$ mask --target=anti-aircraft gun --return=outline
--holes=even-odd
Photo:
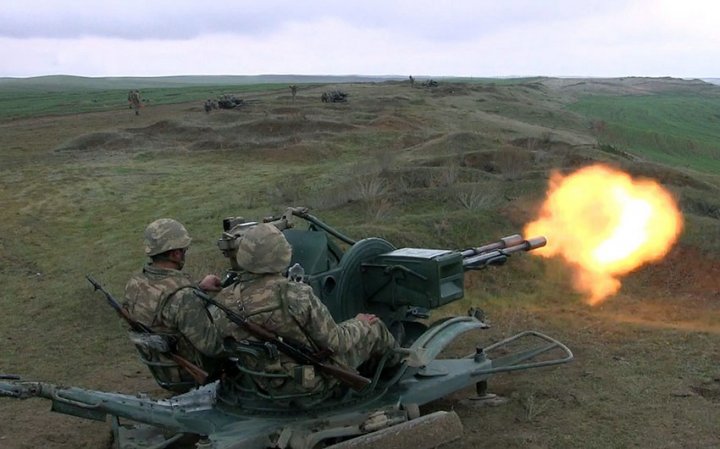
[[[475,308],[466,315],[430,321],[431,310],[464,297],[464,272],[503,264],[513,254],[545,246],[544,237],[525,239],[516,234],[490,244],[464,250],[397,248],[382,238],[354,240],[300,208],[288,208],[283,215],[262,220],[278,226],[292,246],[293,254],[288,276],[310,285],[338,322],[368,311],[381,317],[401,343],[402,365],[386,372],[381,361],[369,377],[368,385],[361,389],[339,388],[328,395],[301,394],[276,398],[257,388],[258,381],[278,374],[253,371],[250,359],[271,356],[278,348],[240,342],[233,347],[238,356],[228,359],[228,371],[216,381],[165,400],[24,381],[8,376],[0,377],[0,395],[16,398],[43,397],[52,401],[52,410],[89,419],[105,420],[109,414],[118,449],[167,448],[191,436],[191,447],[221,449],[259,449],[268,448],[311,449],[316,447],[351,448],[368,444],[374,447],[395,447],[399,441],[415,448],[431,448],[459,437],[462,427],[455,412],[436,412],[422,417],[419,407],[474,384],[479,399],[485,397],[488,379],[494,374],[556,365],[572,361],[572,352],[562,343],[538,331],[526,331],[490,344],[478,344],[472,353],[462,358],[441,358],[441,352],[461,334],[489,327]],[[235,260],[238,244],[247,230],[259,223],[232,216],[223,220],[223,230],[217,245],[232,265],[224,278],[228,285],[242,273]],[[422,431],[431,426],[432,432]]]

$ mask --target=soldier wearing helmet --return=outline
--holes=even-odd
[[[280,230],[270,224],[259,224],[246,232],[238,244],[237,263],[245,271],[235,284],[226,288],[219,294],[218,299],[234,307],[248,319],[285,338],[301,342],[315,350],[330,349],[335,362],[355,369],[366,361],[378,359],[389,352],[389,365],[398,364],[399,358],[393,351],[398,345],[386,326],[373,314],[358,314],[355,318],[336,324],[327,308],[314,293],[309,285],[291,280],[282,274],[287,269],[291,259],[291,247]],[[337,383],[335,379],[315,373],[312,366],[301,366],[294,360],[283,354],[279,354],[278,358],[261,367],[252,367],[267,372],[293,376],[294,383],[286,380],[269,381],[260,386],[272,394],[313,393],[326,391]],[[238,340],[254,340],[240,328],[234,328],[233,337]]]
[[[192,240],[185,227],[176,220],[164,218],[150,223],[144,231],[144,244],[145,254],[151,259],[140,272],[134,275],[126,285],[124,306],[134,319],[150,327],[156,333],[170,337],[176,343],[176,353],[211,372],[217,362],[213,360],[223,355],[223,342],[224,330],[228,325],[226,318],[215,311],[211,312],[194,292],[198,289],[207,290],[219,290],[220,279],[213,275],[206,276],[199,284],[194,282],[190,276],[182,271],[185,264],[186,252]],[[169,378],[161,381],[170,382],[181,382],[188,379],[187,374],[178,369],[167,371],[164,375]]]

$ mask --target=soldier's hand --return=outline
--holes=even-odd
[[[221,291],[221,281],[219,277],[215,275],[206,275],[199,284],[200,289],[207,291]]]
[[[371,325],[378,321],[379,319],[376,315],[372,314],[361,313],[356,316],[358,320],[366,322]]]

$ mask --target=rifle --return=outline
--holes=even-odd
[[[213,305],[225,313],[228,319],[259,340],[273,344],[282,352],[301,364],[314,366],[324,373],[331,376],[354,390],[359,391],[371,383],[369,379],[349,370],[324,362],[322,355],[328,353],[327,348],[315,354],[308,348],[298,342],[279,336],[273,332],[251,321],[214,300],[203,292],[197,291],[197,295],[209,304]]]
[[[103,293],[108,302],[115,311],[130,325],[131,329],[135,332],[147,334],[154,334],[151,328],[140,322],[133,319],[125,308],[118,303],[116,299],[95,280],[90,275],[86,275],[86,279],[92,284],[95,290]],[[201,368],[185,358],[172,352],[165,353],[180,367],[190,374],[198,385],[204,385],[207,381],[209,374]]]

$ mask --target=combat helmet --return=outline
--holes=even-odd
[[[175,249],[187,248],[191,242],[191,238],[185,227],[179,222],[173,219],[163,218],[150,223],[144,231],[144,244],[145,254],[150,257]]]
[[[280,230],[272,224],[262,223],[253,227],[246,232],[238,244],[236,259],[241,269],[253,273],[260,274],[281,273],[287,268],[291,260],[291,247]]]

